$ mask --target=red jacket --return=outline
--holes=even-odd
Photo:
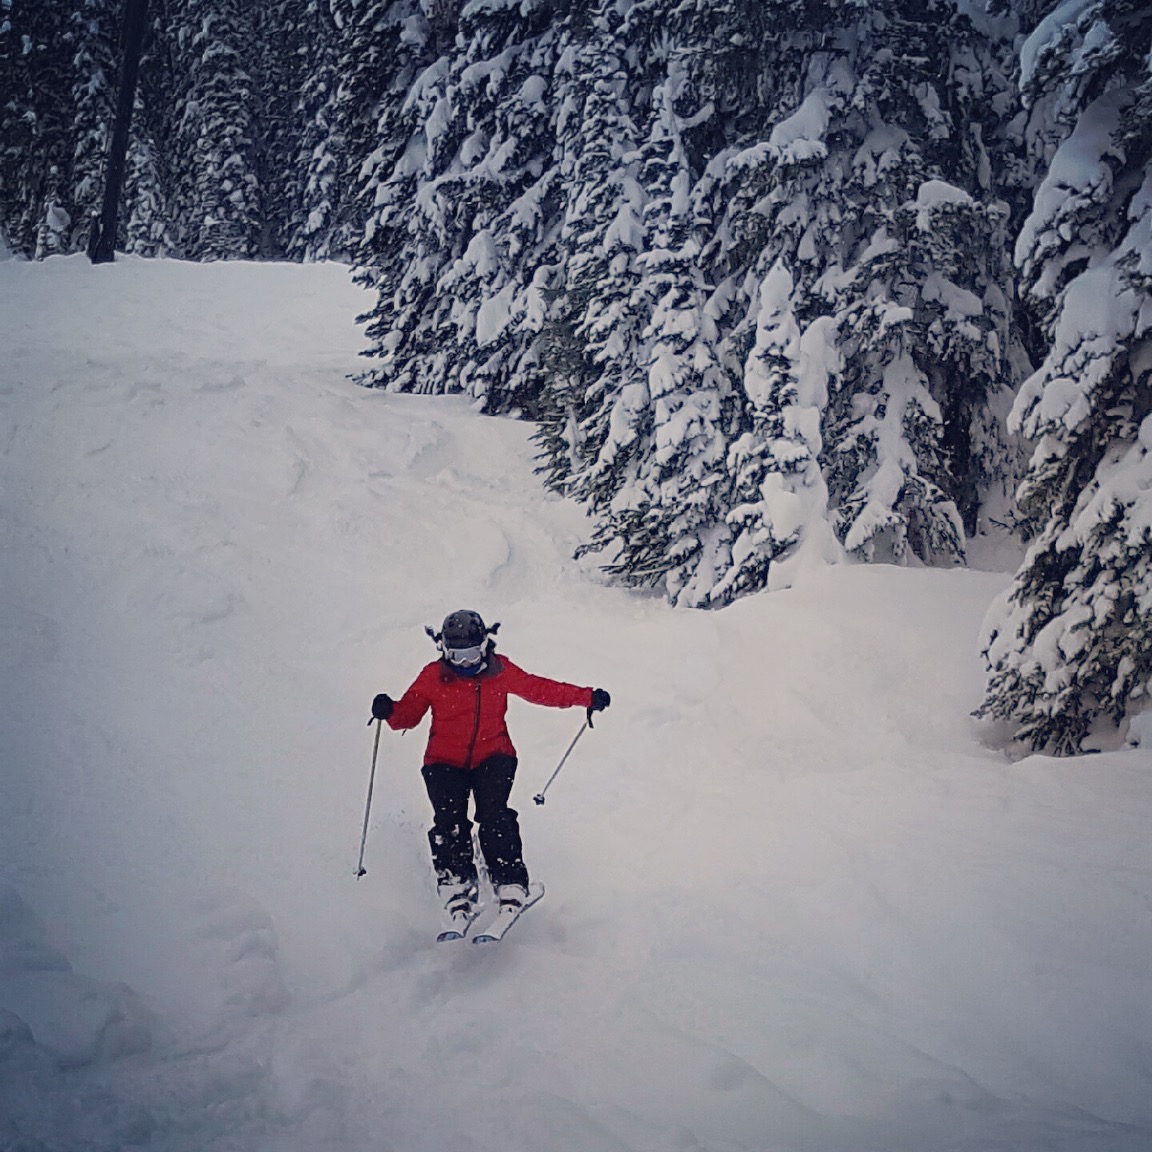
[[[516,755],[505,721],[508,695],[514,695],[534,704],[556,707],[590,707],[593,690],[529,674],[502,655],[489,654],[487,668],[474,677],[462,676],[441,659],[428,664],[396,704],[387,724],[396,731],[417,726],[430,707],[432,712],[431,729],[423,763],[443,763],[469,769],[494,754]]]

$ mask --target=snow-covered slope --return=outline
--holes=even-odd
[[[1006,762],[967,715],[981,695],[976,641],[982,616],[1005,575],[845,566],[717,613],[692,613],[610,587],[569,558],[585,527],[579,511],[539,490],[527,425],[480,417],[460,401],[384,395],[353,386],[362,298],[340,268],[127,261],[99,269],[72,258],[0,267],[0,1148],[74,1149],[593,1152],[1145,1150],[1152,1145],[1152,754],[1143,748],[1078,760]],[[583,717],[513,704],[527,863],[549,894],[498,948],[437,947],[418,735],[383,734],[364,879],[354,878],[372,746],[370,696],[401,691],[433,652],[422,626],[463,605],[503,622],[500,647],[532,671],[610,689],[614,704],[576,748],[543,807],[531,804]]]

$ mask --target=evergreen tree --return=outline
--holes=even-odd
[[[299,95],[291,109],[292,146],[295,153],[286,167],[285,204],[288,216],[285,223],[284,248],[291,257],[304,260],[321,260],[332,256],[334,239],[337,255],[347,252],[347,241],[335,238],[342,202],[350,182],[346,169],[345,140],[336,118],[336,98],[340,77],[340,35],[332,5],[321,0],[309,0],[297,17],[293,49],[301,64],[307,63],[297,89]]]
[[[1034,539],[1007,598],[990,620],[986,657],[991,675],[982,714],[1013,721],[1021,742],[1063,753],[1080,751],[1098,723],[1117,724],[1131,711],[1145,708],[1152,669],[1152,507],[1147,480],[1152,422],[1152,196],[1152,12],[1133,0],[1102,0],[1060,9],[1040,21],[1021,47],[1022,86],[1036,117],[1031,143],[1046,169],[1016,246],[1025,297],[1047,342],[1047,355],[1017,396],[1010,425],[1035,447],[1017,501]],[[1053,127],[1064,136],[1052,152]]]
[[[706,274],[703,247],[714,224],[715,204],[697,188],[731,109],[722,83],[739,72],[728,58],[749,26],[738,4],[718,4],[705,9],[649,1],[626,9],[602,4],[590,23],[588,64],[576,55],[591,82],[582,93],[573,85],[565,89],[573,106],[585,111],[561,137],[561,154],[571,160],[565,191],[570,232],[579,245],[565,245],[566,277],[553,316],[584,344],[579,386],[570,403],[569,435],[552,438],[551,478],[571,494],[590,503],[598,524],[589,548],[603,553],[608,570],[630,584],[661,587],[675,603],[702,604],[716,575],[726,564],[730,536],[719,478],[726,450],[733,384],[718,358],[719,331],[716,294]]]
[[[788,586],[799,548],[818,559],[831,559],[837,554],[826,519],[828,492],[819,464],[822,441],[821,423],[831,380],[836,379],[840,366],[832,324],[824,317],[802,331],[793,308],[794,282],[787,268],[778,259],[760,283],[754,342],[741,373],[746,427],[730,444],[727,464],[732,478],[732,505],[726,520],[734,535],[729,568],[709,593],[712,601],[722,603],[740,595],[765,588]]]
[[[131,143],[127,159],[124,195],[127,213],[120,233],[124,251],[142,256],[159,257],[179,254],[180,249],[168,203],[166,172],[163,160],[152,137],[137,134]],[[138,99],[134,116],[143,119],[144,106]]]
[[[561,15],[551,3],[466,3],[453,44],[417,76],[402,109],[411,130],[387,175],[369,177],[375,208],[367,229],[363,280],[377,288],[379,301],[368,329],[380,365],[365,381],[398,390],[463,392],[480,400],[487,411],[523,410],[534,414],[539,391],[539,345],[548,279],[557,260],[554,224],[558,211],[549,88],[573,11]]]
[[[358,275],[368,285],[375,285],[374,266],[393,238],[387,230],[378,237],[377,226],[388,191],[403,182],[401,158],[418,130],[418,118],[409,104],[419,77],[450,52],[456,34],[457,0],[341,0],[332,7],[340,36],[336,82],[333,88],[328,140],[314,152],[320,186],[332,188],[337,200],[325,209],[328,250],[363,260]]]
[[[205,260],[256,257],[263,250],[263,208],[258,156],[260,100],[254,63],[255,13],[239,0],[191,0],[170,10],[177,91],[170,142],[175,186],[173,200],[180,224],[180,242],[184,257]]]
[[[700,265],[701,237],[709,223],[689,194],[699,174],[694,172],[684,131],[713,110],[694,82],[690,66],[699,53],[698,28],[689,27],[670,49],[665,74],[652,90],[648,137],[640,149],[639,183],[643,191],[642,248],[636,259],[638,274],[627,304],[618,312],[625,330],[613,329],[611,339],[633,336],[604,391],[613,398],[615,425],[608,423],[610,452],[623,435],[636,445],[629,468],[614,458],[613,496],[602,504],[592,548],[608,551],[608,570],[630,584],[663,587],[672,601],[693,605],[704,601],[719,569],[726,565],[729,534],[712,489],[725,455],[724,410],[730,389],[716,353],[718,331],[707,306],[711,292]]]
[[[102,206],[107,155],[115,113],[119,63],[116,50],[122,4],[113,0],[86,0],[81,4],[74,0],[64,40],[71,51],[72,73],[71,104],[73,115],[70,185],[71,236],[68,245],[70,251],[83,250],[88,243],[92,225]]]
[[[101,0],[84,5],[76,0],[11,0],[0,23],[0,96],[6,130],[0,144],[0,223],[13,249],[35,257],[72,252],[87,245],[90,218],[102,195],[103,152],[111,118],[111,23],[114,15]]]
[[[649,95],[636,81],[615,0],[604,0],[573,33],[572,44],[557,64],[557,163],[563,208],[558,244],[564,256],[563,276],[553,295],[541,341],[543,379],[539,436],[549,485],[596,509],[605,508],[646,440],[633,419],[632,397],[640,391],[630,385],[625,359],[638,342],[645,320],[628,307],[640,276],[639,258],[644,246],[643,214],[646,197],[641,181],[640,131],[635,120],[636,103],[646,104]]]
[[[996,199],[987,144],[1002,130],[1006,79],[996,64],[1011,28],[976,30],[950,6],[898,5],[862,14],[857,5],[778,5],[769,18],[761,5],[715,5],[705,11],[651,1],[632,8],[620,39],[629,46],[631,110],[649,116],[649,142],[634,151],[646,165],[616,209],[649,220],[670,198],[653,151],[670,138],[653,97],[676,62],[678,91],[697,93],[696,106],[680,110],[677,192],[685,246],[679,266],[669,245],[642,233],[638,258],[615,257],[614,275],[571,301],[597,321],[568,331],[603,341],[583,362],[582,400],[555,408],[549,467],[553,481],[591,504],[599,522],[592,546],[606,550],[612,571],[637,582],[663,583],[675,600],[716,603],[769,582],[769,566],[800,541],[808,525],[818,555],[835,555],[824,526],[830,517],[846,547],[869,556],[954,562],[963,556],[963,518],[976,530],[980,489],[1007,477],[1011,454],[996,427],[1014,372],[1010,272],[1003,254],[1009,207]],[[690,366],[660,411],[650,395],[655,304],[671,283],[694,302],[660,318],[694,337],[680,344]],[[686,429],[699,450],[684,501],[660,470],[656,446]],[[775,347],[773,312],[798,325],[790,366],[768,365],[752,346]],[[762,315],[766,278],[780,262],[792,295]],[[582,252],[564,252],[570,269],[598,258]],[[667,368],[670,346],[663,343],[657,359]]]
[[[0,224],[7,244],[15,251],[30,254],[32,246],[30,238],[34,231],[35,212],[30,205],[39,199],[36,190],[38,172],[33,162],[32,142],[35,137],[37,118],[34,102],[36,87],[33,81],[32,68],[36,53],[36,41],[40,40],[39,54],[44,53],[43,30],[33,27],[32,16],[45,10],[29,4],[13,8],[13,0],[2,0],[3,6],[0,10],[0,111],[5,129],[0,139]]]
[[[986,144],[1003,131],[1004,76],[995,59],[1009,29],[977,31],[951,8],[887,4],[862,13],[837,4],[816,12],[798,11],[766,45],[764,125],[724,159],[723,261],[745,319],[733,327],[725,355],[736,360],[757,330],[758,303],[750,289],[781,259],[792,281],[791,312],[799,329],[806,452],[820,452],[820,472],[799,483],[756,442],[764,398],[746,394],[740,448],[733,456],[740,522],[750,525],[737,567],[717,590],[717,596],[768,578],[762,549],[748,549],[753,535],[766,544],[765,515],[748,493],[780,468],[768,489],[801,496],[806,531],[818,537],[817,554],[828,554],[824,519],[828,514],[846,548],[868,557],[950,562],[963,556],[962,506],[969,531],[977,529],[978,493],[1007,477],[1012,457],[995,421],[1012,384],[1017,340],[1012,329],[1010,271],[1002,254],[1009,207],[998,200]],[[744,382],[761,385],[753,362]]]
[[[176,79],[175,54],[176,46],[164,0],[149,0],[149,26],[144,39],[126,166],[122,222],[119,239],[128,253],[156,257],[182,254],[176,195],[172,142],[175,137]]]
[[[292,227],[307,193],[299,181],[300,126],[304,117],[303,100],[314,75],[322,71],[322,63],[327,57],[328,24],[323,18],[319,0],[280,0],[258,6],[252,13],[253,44],[247,55],[253,82],[252,100],[254,113],[252,123],[255,175],[259,193],[260,231],[258,254],[265,258],[282,256],[286,252]]]

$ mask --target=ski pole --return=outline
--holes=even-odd
[[[545,802],[545,794],[551,784],[559,773],[579,739],[591,725],[591,717],[590,712],[588,717],[568,747],[556,768],[541,791],[533,797],[535,803],[542,806]]]
[[[376,729],[363,827],[356,878],[360,878],[367,873],[364,867],[364,858],[373,790],[382,721],[378,719]]]

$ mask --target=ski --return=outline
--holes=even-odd
[[[472,942],[478,944],[494,943],[500,941],[526,910],[541,899],[544,894],[544,886],[540,883],[532,883],[529,887],[529,893],[526,901],[518,906],[502,908],[497,912],[495,918],[481,931],[472,936]]]
[[[443,943],[463,939],[467,932],[467,924],[460,928],[445,929],[436,936],[436,943]]]

